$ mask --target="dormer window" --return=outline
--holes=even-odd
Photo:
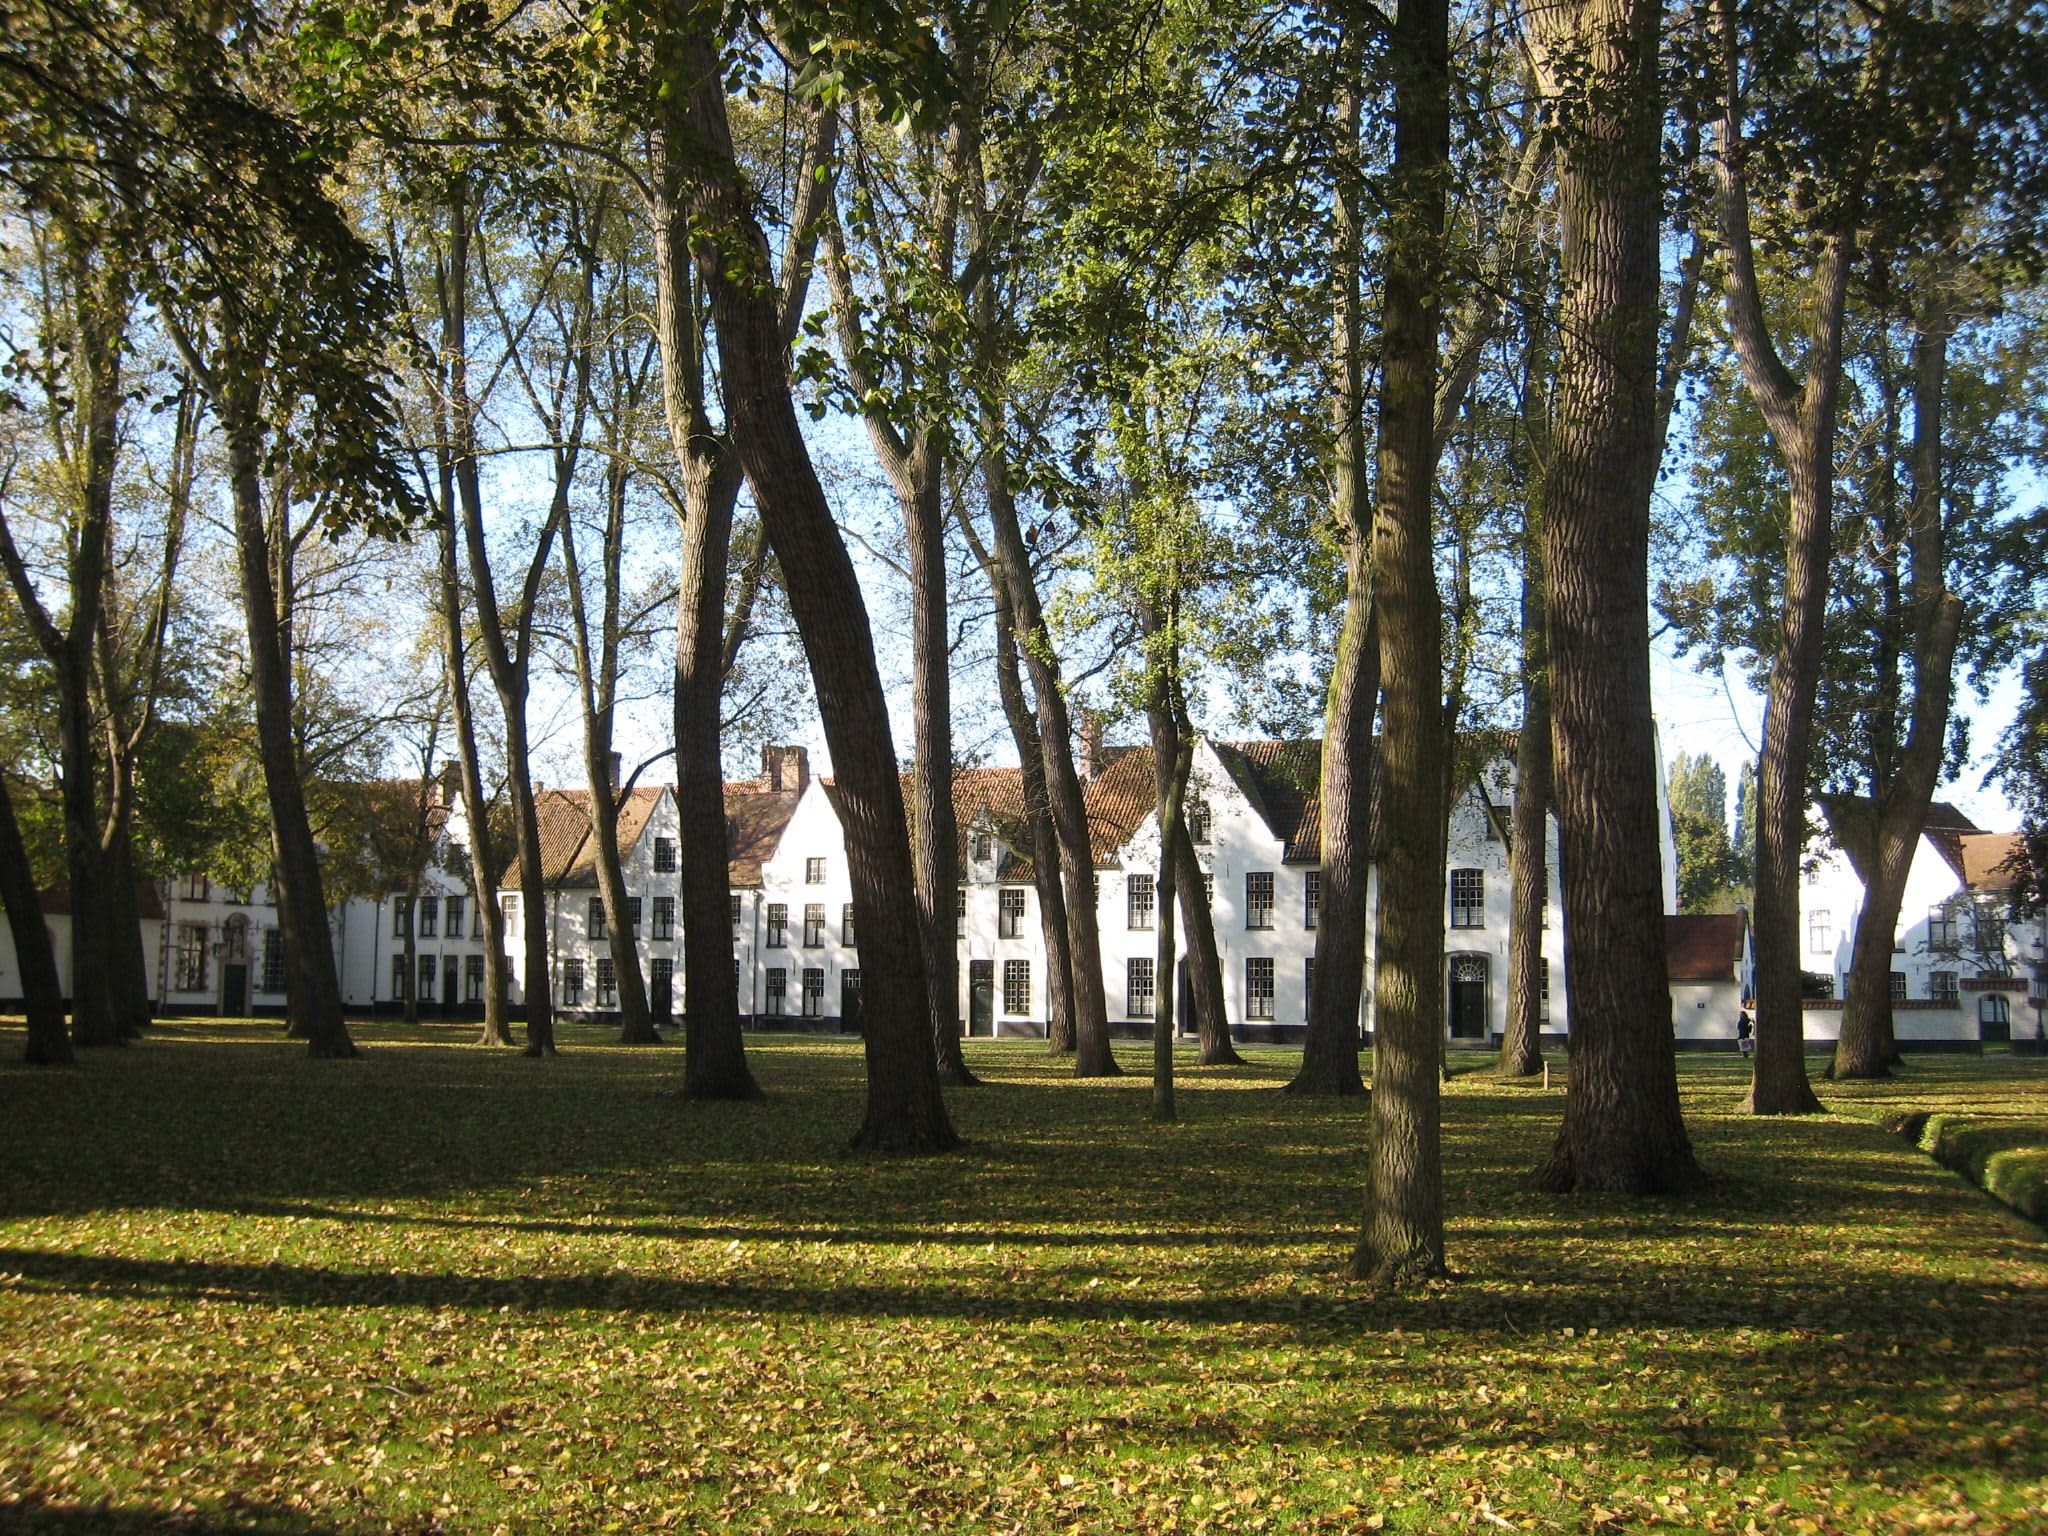
[[[992,859],[994,853],[992,836],[986,832],[977,831],[970,836],[970,856],[974,862],[986,862]]]
[[[1211,840],[1211,818],[1209,806],[1205,796],[1191,795],[1188,801],[1185,818],[1191,842],[1198,846],[1206,846]]]

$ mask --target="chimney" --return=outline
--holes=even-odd
[[[804,746],[772,746],[763,748],[763,776],[771,792],[802,792],[808,785],[808,753]]]
[[[615,800],[620,790],[622,768],[622,753],[613,750],[609,755],[609,789]]]
[[[1104,728],[1103,717],[1098,711],[1084,707],[1081,712],[1078,734],[1079,738],[1076,767],[1082,783],[1092,782],[1103,766]]]
[[[437,776],[432,794],[432,803],[437,806],[445,807],[454,805],[461,791],[461,764],[459,759],[451,758],[444,761]]]

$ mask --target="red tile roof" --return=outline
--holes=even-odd
[[[762,884],[761,863],[774,853],[799,801],[800,795],[795,790],[772,791],[766,778],[726,782],[724,790],[729,862],[728,877],[731,887],[750,887]]]
[[[2028,856],[2025,836],[2015,832],[1963,833],[1959,840],[1964,883],[1972,891],[1998,892],[2009,891],[2025,872]]]
[[[1833,839],[1846,855],[1858,876],[1867,881],[1875,864],[1877,821],[1875,802],[1865,796],[1829,795],[1820,797],[1820,806]],[[1963,838],[1983,831],[1953,806],[1935,800],[1929,806],[1922,834],[1936,849],[1959,879],[1967,881],[1963,852]]]
[[[1705,982],[1739,980],[1739,967],[1743,953],[1747,917],[1741,914],[1693,914],[1665,917],[1668,972],[1670,981]]]

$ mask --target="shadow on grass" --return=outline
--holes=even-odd
[[[226,1511],[199,1513],[132,1505],[52,1504],[32,1499],[23,1501],[0,1501],[0,1536],[16,1533],[90,1533],[94,1536],[231,1536],[325,1536],[334,1528],[316,1523],[297,1511],[282,1508],[238,1505]]]

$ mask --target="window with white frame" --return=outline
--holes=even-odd
[[[627,896],[625,904],[625,919],[627,938],[638,939],[642,918],[643,897],[638,896]]]
[[[966,930],[968,893],[965,888],[956,888],[955,916],[956,922],[956,938],[965,936]]]
[[[438,960],[436,956],[424,955],[419,957],[417,996],[422,1001],[434,1001]]]
[[[1032,1008],[1031,965],[1028,960],[1009,960],[1005,962],[1003,982],[1004,1012],[1012,1016],[1028,1016]]]
[[[174,983],[176,990],[188,992],[202,990],[208,985],[208,928],[206,924],[179,924],[175,957]]]
[[[210,880],[203,874],[188,874],[181,877],[178,894],[181,899],[201,901],[209,899],[210,893]]]
[[[1957,971],[1930,971],[1928,978],[1929,997],[1938,1003],[1954,1007],[1959,997],[1959,979]]]
[[[580,958],[567,958],[562,963],[561,990],[562,1001],[565,1006],[581,1006],[584,983],[584,961]]]
[[[653,865],[655,873],[674,873],[677,868],[677,844],[675,839],[659,836],[655,839],[653,861]]]
[[[766,910],[767,936],[766,947],[787,947],[788,907],[786,903],[769,903]]]
[[[824,985],[825,975],[823,967],[806,967],[802,973],[802,1013],[807,1018],[821,1017],[823,1013]]]
[[[1321,872],[1317,870],[1304,871],[1303,878],[1304,926],[1307,930],[1316,930],[1319,925],[1321,890]]]
[[[824,944],[825,912],[824,903],[807,903],[804,908],[803,931],[803,943],[805,947],[820,947]]]
[[[1810,909],[1808,916],[1808,937],[1810,952],[1817,954],[1832,954],[1835,948],[1835,940],[1830,909]]]
[[[1188,800],[1185,819],[1191,842],[1198,846],[1207,845],[1211,840],[1211,816],[1209,804],[1203,795],[1191,794]]]
[[[392,955],[391,993],[393,1000],[401,1000],[406,996],[409,973],[406,962],[406,958],[402,953]]]
[[[1148,874],[1133,873],[1127,876],[1127,927],[1131,930],[1151,930],[1155,923],[1155,876]]]
[[[729,898],[732,933],[736,939],[740,936],[742,922],[743,898],[739,893],[732,893]]]
[[[462,938],[465,913],[465,897],[458,895],[452,895],[445,898],[446,933],[450,939]]]
[[[432,896],[421,896],[418,902],[418,926],[419,936],[425,938],[438,937],[440,905],[438,897]]]
[[[1248,872],[1245,877],[1246,904],[1245,925],[1247,929],[1268,929],[1274,927],[1274,876],[1272,872]]]
[[[465,957],[464,967],[465,985],[465,1001],[473,1003],[482,1000],[485,981],[484,956],[472,954]]]
[[[1955,949],[1958,944],[1957,926],[1953,908],[1945,903],[1930,906],[1928,920],[1928,944],[1930,948],[1938,951]]]
[[[807,884],[815,885],[826,883],[826,859],[822,857],[808,857],[806,861],[806,871],[805,880]]]
[[[787,971],[785,967],[771,967],[766,970],[765,983],[765,1011],[768,1016],[782,1017],[786,1012]]]
[[[516,893],[507,893],[501,897],[501,909],[505,926],[508,930],[517,929],[520,909],[520,896]]]
[[[406,936],[411,912],[411,901],[403,896],[395,896],[393,900],[393,914],[392,937],[399,938]]]
[[[842,924],[841,945],[851,947],[857,944],[856,914],[854,904],[849,901],[842,906]]]
[[[601,896],[591,896],[587,903],[587,935],[593,939],[603,939],[608,937],[608,927],[603,902]]]
[[[655,896],[653,902],[651,937],[657,940],[668,940],[674,938],[676,899],[670,896]]]
[[[1889,994],[1892,1001],[1899,1002],[1908,1000],[1909,995],[1907,973],[1900,971],[1890,971],[1889,976]]]
[[[1485,922],[1484,871],[1475,867],[1451,870],[1450,885],[1451,927],[1467,929],[1483,927]]]
[[[285,989],[285,972],[283,934],[279,928],[271,927],[264,931],[261,990],[271,993],[279,993]]]
[[[1274,961],[1269,957],[1248,957],[1245,962],[1245,1017],[1251,1020],[1271,1020],[1274,1016]]]
[[[1540,986],[1538,1004],[1538,1022],[1549,1022],[1551,1015],[1551,967],[1548,959],[1544,957],[1540,962]]]
[[[999,938],[1014,939],[1022,936],[1025,908],[1025,891],[1016,887],[1005,887],[999,891]]]
[[[1129,957],[1127,961],[1127,1018],[1153,1018],[1155,1005],[1155,961],[1148,957]]]
[[[596,1005],[601,1008],[617,1006],[617,978],[613,960],[608,956],[601,956],[596,959]]]

